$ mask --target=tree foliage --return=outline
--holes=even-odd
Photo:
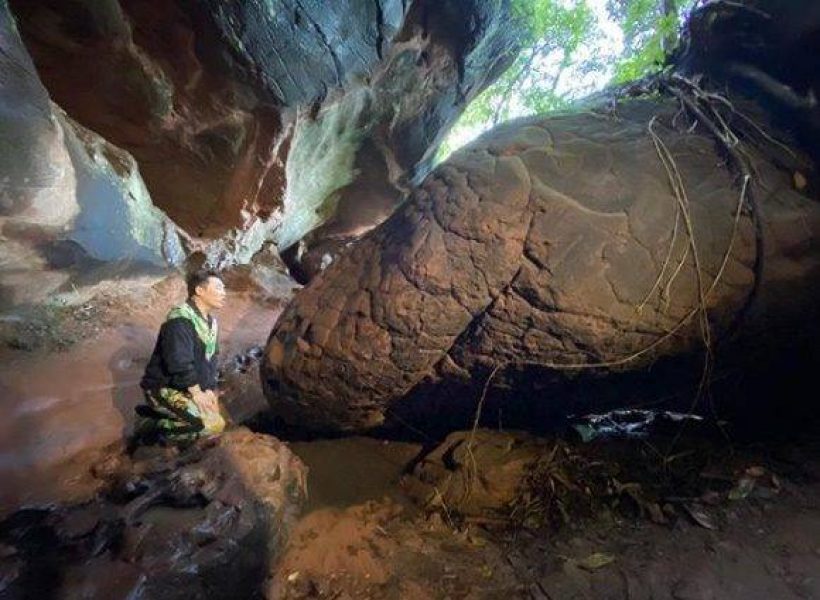
[[[466,138],[510,118],[570,108],[572,102],[610,83],[621,83],[640,78],[662,67],[666,54],[674,48],[683,18],[697,0],[512,0],[513,17],[521,34],[521,50],[510,67],[501,77],[470,104],[451,135],[440,150],[439,157],[449,154],[450,148]]]
[[[577,51],[593,36],[595,19],[585,0],[575,0],[568,3],[555,0],[513,0],[513,14],[522,34],[521,45],[523,49],[505,73],[470,105],[463,119],[463,124],[486,123],[495,124],[519,113],[534,113],[563,108],[568,100],[558,92],[558,85],[566,70],[577,61]]]
[[[613,79],[613,83],[623,83],[640,78],[658,69],[664,62],[667,54],[672,52],[678,40],[678,34],[682,17],[695,4],[695,0],[607,0],[607,10],[612,19],[620,25],[624,36],[624,50],[615,68]]]

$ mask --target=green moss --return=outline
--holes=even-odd
[[[277,245],[282,249],[289,247],[310,231],[321,225],[335,214],[339,198],[339,191],[353,181],[357,174],[354,169],[355,157],[362,142],[369,133],[370,92],[365,88],[347,95],[344,99],[322,111],[315,121],[306,116],[299,119],[287,163],[286,172],[288,187],[285,199],[284,222],[277,235]]]

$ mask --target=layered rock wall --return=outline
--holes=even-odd
[[[159,265],[179,263],[185,256],[175,227],[152,203],[135,161],[130,155],[72,121],[50,99],[20,38],[6,3],[0,5],[0,18],[2,54],[0,58],[0,171],[0,241],[3,257],[0,267],[0,305],[7,306],[38,302],[67,281],[69,274],[54,268],[64,257],[60,257],[60,243],[70,241],[80,245],[85,256],[94,260],[117,261],[124,260]]]
[[[228,3],[207,1],[158,3],[145,0],[63,1],[54,0],[10,0],[20,29],[40,77],[54,100],[72,119],[134,155],[152,200],[192,237],[188,251],[201,250],[213,265],[245,261],[269,239],[284,250],[327,222],[327,229],[314,234],[311,244],[328,236],[355,236],[385,218],[400,200],[411,178],[425,173],[438,142],[469,101],[500,74],[513,57],[514,29],[509,26],[507,0],[334,2],[291,1]]]

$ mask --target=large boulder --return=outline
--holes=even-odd
[[[628,100],[602,110],[523,120],[498,127],[436,169],[387,222],[361,240],[295,298],[272,331],[261,375],[272,408],[284,418],[317,428],[352,430],[379,426],[391,415],[401,416],[422,398],[430,405],[444,382],[461,381],[469,387],[467,410],[472,413],[484,381],[507,366],[534,369],[542,386],[535,400],[544,405],[555,401],[553,383],[592,371],[598,374],[641,370],[662,358],[712,352],[719,339],[740,329],[759,360],[767,360],[766,350],[812,335],[817,321],[820,209],[805,184],[813,179],[807,165],[767,139],[740,146],[755,169],[745,183],[735,163],[704,125],[694,128],[675,97]],[[441,404],[458,403],[458,397],[438,395]]]

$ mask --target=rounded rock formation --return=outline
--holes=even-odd
[[[130,471],[115,468],[109,475],[114,481],[105,497],[83,505],[44,510],[22,510],[3,522],[0,535],[5,552],[0,562],[5,575],[2,590],[14,597],[109,598],[249,598],[261,592],[270,566],[280,552],[306,498],[306,468],[287,446],[274,438],[237,429],[215,439],[202,441],[177,457],[167,454],[134,464]]]
[[[707,349],[741,323],[750,338],[764,331],[766,344],[790,341],[797,318],[816,325],[816,285],[820,256],[815,242],[820,232],[820,205],[795,186],[794,174],[807,164],[766,143],[744,145],[754,170],[746,181],[706,129],[682,124],[676,99],[624,101],[611,109],[521,120],[495,129],[436,169],[387,222],[361,240],[295,298],[272,331],[261,376],[273,409],[287,420],[320,429],[357,430],[376,426],[420,400],[414,389],[433,397],[442,380],[460,381],[479,389],[488,376],[509,366],[528,366],[563,379],[588,371],[603,373],[641,369],[663,357],[682,357]],[[550,403],[548,387],[537,401]]]

